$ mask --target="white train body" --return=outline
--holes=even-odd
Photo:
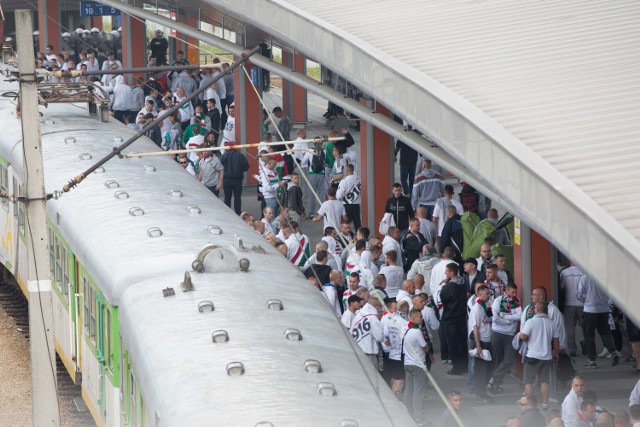
[[[53,292],[55,347],[73,379],[82,385],[82,396],[99,426],[302,426],[412,426],[412,420],[342,326],[319,292],[281,255],[168,156],[131,159],[113,159],[69,193],[47,203],[50,255]],[[41,125],[46,191],[52,193],[134,133],[118,122],[103,123],[89,115],[85,105],[55,104],[44,109]],[[0,135],[0,185],[12,196],[24,189],[24,163],[20,120],[15,116],[15,103],[8,98],[0,98],[3,126]],[[14,276],[25,294],[28,231],[22,203],[2,200],[0,260]],[[216,264],[203,273],[192,272],[192,263],[207,244],[218,247],[206,262]],[[125,151],[144,152],[158,149],[144,137]],[[184,293],[181,288],[185,272],[190,272],[194,290]],[[0,83],[1,92],[17,91],[17,84]],[[268,300],[280,300],[283,310],[269,309]],[[240,271],[238,259],[250,261],[248,271]],[[163,297],[164,288],[173,288],[176,295]],[[322,366],[318,374],[315,361]]]

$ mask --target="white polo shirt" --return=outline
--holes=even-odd
[[[549,318],[547,314],[539,314],[527,321],[521,332],[528,336],[527,357],[543,360],[552,360],[552,339],[559,338],[558,332]]]
[[[407,331],[404,337],[404,345],[403,349],[404,357],[404,366],[415,366],[420,367],[425,366],[426,360],[426,353],[422,350],[427,344],[420,329],[416,329],[412,328]]]

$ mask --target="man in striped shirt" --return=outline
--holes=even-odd
[[[443,197],[445,185],[441,175],[432,168],[432,163],[430,159],[423,160],[423,171],[415,178],[411,196],[411,204],[414,210],[421,206],[427,208],[427,219],[432,220],[433,213],[436,200]]]

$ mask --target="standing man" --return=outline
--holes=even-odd
[[[368,301],[356,315],[353,320],[350,332],[356,342],[377,370],[380,368],[378,356],[380,343],[384,340],[382,324],[380,322],[384,311],[380,299],[374,296],[370,296]]]
[[[583,399],[583,395],[585,388],[585,379],[580,375],[575,375],[571,382],[571,389],[563,401],[561,415],[565,426],[573,426],[578,420],[577,414],[580,409]]]
[[[547,423],[545,417],[540,412],[537,407],[537,398],[531,394],[524,394],[518,402],[521,412],[520,420],[523,427],[546,427]]]
[[[400,153],[400,158],[399,162],[400,166],[400,176],[403,192],[406,194],[411,194],[415,177],[415,173],[418,157],[417,151],[413,149],[403,142],[398,139],[395,149],[395,154]]]
[[[235,144],[233,141],[227,141],[226,145],[230,148],[222,155],[221,161],[225,171],[223,179],[224,199],[226,205],[231,207],[231,198],[234,197],[234,210],[239,216],[242,211],[241,207],[242,183],[244,178],[244,174],[249,168],[248,161],[244,155],[233,148]]]
[[[360,205],[361,185],[360,178],[354,174],[354,164],[346,164],[346,177],[340,181],[337,191],[337,199],[343,203],[348,220],[353,223],[355,230],[360,229],[361,225]]]
[[[397,295],[402,285],[404,273],[403,268],[397,264],[397,255],[395,251],[391,250],[385,254],[385,259],[386,265],[381,268],[379,274],[383,275],[386,279],[386,288],[385,288],[387,295],[391,298],[396,298]]]
[[[423,283],[430,283],[431,276],[431,272],[433,268],[436,264],[440,262],[439,258],[434,256],[435,251],[432,245],[426,244],[423,249],[423,256],[416,260],[412,265],[410,269],[407,274],[407,279],[415,279],[416,275],[421,275]]]
[[[455,390],[448,393],[448,402],[455,413],[460,416],[461,405],[462,401],[461,393]],[[446,408],[441,416],[440,421],[438,425],[440,427],[458,427],[458,424],[452,414],[450,410]]]
[[[235,141],[235,107],[232,103],[228,108],[228,116],[224,125],[222,134],[223,136],[221,145],[224,146],[229,145],[226,143]]]
[[[423,159],[423,171],[415,177],[413,189],[411,195],[411,206],[415,209],[421,206],[427,208],[427,219],[432,220],[432,217],[436,200],[443,196],[444,188],[445,185],[441,175],[432,168],[433,165],[431,159]]]
[[[492,355],[491,339],[492,331],[491,326],[493,315],[491,307],[489,303],[490,294],[489,289],[484,285],[480,285],[477,291],[478,297],[477,303],[473,306],[469,315],[469,324],[472,329],[469,333],[471,341],[475,346],[475,356],[474,377],[475,389],[478,403],[487,403],[491,401],[487,393],[487,387],[492,368],[491,358],[487,358],[482,350],[488,350],[489,355]]]
[[[338,228],[342,220],[347,218],[345,209],[343,204],[336,199],[336,189],[332,187],[328,190],[327,194],[328,200],[324,201],[318,210],[317,214],[313,218],[314,222],[324,221],[324,225],[323,228],[331,227]]]
[[[450,206],[454,206],[458,215],[463,215],[464,212],[461,203],[454,198],[454,191],[453,186],[447,184],[444,188],[444,197],[437,199],[434,208],[432,219],[434,225],[437,229],[438,236],[441,236],[444,226],[446,218],[446,209]]]
[[[477,270],[477,260],[474,258],[467,258],[464,262],[463,266],[464,270],[464,274],[465,282],[468,287],[470,293],[474,293],[474,282],[479,281],[485,282],[486,278],[485,274]]]
[[[442,234],[438,244],[439,248],[445,248],[450,246],[454,249],[456,262],[460,263],[462,262],[463,240],[463,229],[460,221],[461,217],[457,212],[455,206],[449,206],[447,209],[447,221],[444,226]]]
[[[550,371],[552,368],[552,361],[558,361],[559,343],[559,335],[557,329],[549,318],[546,312],[546,305],[542,302],[534,304],[534,317],[525,324],[520,334],[520,339],[528,342],[526,353],[524,356],[524,371],[523,380],[526,394],[533,395],[534,391],[533,386],[537,377],[540,383],[540,388],[543,400],[542,405],[542,409],[548,409]]]
[[[420,232],[426,239],[427,243],[435,247],[436,245],[438,234],[436,228],[432,222],[427,219],[427,209],[423,207],[419,207],[415,212],[416,217],[420,223]]]
[[[440,291],[439,298],[442,304],[442,315],[441,319],[447,344],[448,354],[453,366],[447,373],[451,375],[464,375],[467,370],[467,311],[466,307],[467,299],[467,288],[462,277],[458,276],[459,269],[457,263],[448,263],[445,270],[446,278],[446,283]]]
[[[502,385],[504,377],[508,373],[515,362],[515,350],[513,349],[512,342],[515,335],[517,326],[522,314],[522,308],[517,296],[517,286],[513,283],[508,283],[504,294],[496,298],[492,305],[492,312],[494,313],[492,325],[492,341],[494,370],[488,385],[488,391],[493,394],[499,394],[503,392]]]
[[[588,275],[583,274],[579,280],[577,293],[576,295],[578,300],[584,303],[583,322],[583,330],[588,360],[582,365],[589,368],[597,368],[596,357],[596,349],[595,334],[597,330],[603,341],[606,348],[611,355],[611,366],[618,366],[620,354],[615,347],[608,321],[609,319],[609,313],[608,296],[592,281]]]
[[[415,261],[419,259],[422,253],[424,247],[427,243],[425,237],[420,232],[420,223],[417,218],[413,218],[410,222],[408,231],[404,238],[403,244],[404,254],[404,265],[403,265],[405,272],[409,271]]]
[[[287,181],[280,181],[277,172],[275,171],[276,161],[273,157],[267,157],[264,167],[260,168],[260,174],[254,177],[259,181],[263,196],[267,207],[272,208],[276,216],[278,213],[277,192],[279,188],[287,185]]]
[[[271,111],[278,119],[277,128],[279,132],[277,132],[276,137],[277,141],[291,141],[290,131],[291,127],[289,118],[284,112],[281,107],[277,106]]]
[[[576,327],[582,324],[584,303],[577,298],[578,288],[579,283],[584,273],[571,261],[570,267],[563,270],[560,274],[560,289],[564,294],[564,311],[567,345],[570,357],[575,357],[577,353],[577,347],[575,339]]]
[[[396,225],[400,230],[405,232],[408,228],[410,219],[414,216],[414,211],[410,199],[402,194],[402,186],[398,183],[394,183],[392,189],[392,197],[388,199],[385,205],[385,213],[391,213]]]
[[[204,151],[200,153],[200,159],[198,179],[200,181],[217,197],[219,197],[219,193],[224,179],[224,167],[218,157],[214,155],[212,151]]]
[[[424,399],[427,389],[428,379],[424,371],[426,364],[426,358],[429,357],[432,363],[436,361],[429,348],[421,330],[420,326],[423,322],[421,311],[417,309],[412,309],[409,313],[410,322],[407,324],[408,328],[404,335],[401,346],[404,357],[405,381],[405,386],[404,403],[410,413],[413,417],[417,424],[421,424],[425,421],[424,404]]]
[[[167,39],[163,36],[163,32],[160,28],[155,31],[155,37],[149,42],[148,49],[151,50],[151,56],[156,57],[156,62],[158,66],[167,65],[167,55],[168,43]]]
[[[352,328],[351,327],[357,311],[360,310],[363,299],[354,293],[347,298],[346,302],[347,306],[341,318],[342,324],[348,329]]]

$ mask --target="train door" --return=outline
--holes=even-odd
[[[70,297],[70,312],[72,320],[72,357],[76,367],[76,384],[80,384],[81,382],[79,373],[82,372],[81,358],[82,323],[80,320],[80,314],[82,306],[80,281],[79,264],[78,260],[71,252],[69,261],[71,264],[72,269],[70,283],[71,288],[69,293]]]
[[[105,327],[104,327],[106,319],[105,312],[107,309],[104,303],[104,298],[99,292],[97,295],[97,312],[98,316],[97,323],[96,352],[99,365],[99,400],[98,398],[100,413],[103,420],[106,420],[106,410],[107,406],[106,397],[106,373],[105,362],[106,358],[105,353]]]

